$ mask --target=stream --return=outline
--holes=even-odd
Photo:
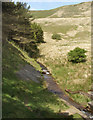
[[[43,71],[46,73],[43,73],[44,78],[47,83],[47,89],[51,92],[55,94],[68,103],[76,108],[80,111],[87,116],[88,119],[93,119],[93,113],[91,113],[84,108],[86,107],[84,107],[78,103],[76,102],[72,99],[61,89],[60,88],[56,82],[55,83],[53,76],[52,78],[52,74],[51,76],[50,74],[46,67],[39,62],[37,63],[41,66],[42,70]]]

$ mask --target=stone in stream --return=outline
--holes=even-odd
[[[49,75],[50,74],[48,70],[43,69],[42,72],[43,70],[42,74],[46,74]]]
[[[89,105],[91,110],[93,111],[93,101],[89,101],[91,102],[88,102],[88,106]]]

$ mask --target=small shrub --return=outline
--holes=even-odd
[[[52,37],[52,39],[61,40],[61,35],[57,34],[53,34]]]
[[[87,51],[78,47],[74,48],[76,49],[70,51],[69,53],[68,51],[68,61],[75,63],[85,62],[86,60],[86,55],[85,54]]]
[[[41,26],[35,23],[31,24],[31,31],[33,31],[33,39],[35,39],[37,43],[41,43],[44,42],[43,34],[43,30],[42,30]]]

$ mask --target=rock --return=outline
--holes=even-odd
[[[88,105],[89,105],[91,110],[93,110],[93,101],[89,102],[88,101]]]
[[[43,70],[42,74],[48,74],[46,75],[50,74],[48,70]]]

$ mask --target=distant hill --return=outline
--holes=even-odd
[[[57,9],[45,10],[35,11],[31,11],[31,14],[36,18],[47,18],[45,17],[52,18],[61,18],[76,17],[89,17],[90,15],[90,11],[91,7],[89,6],[91,6],[91,2],[83,2],[83,3],[71,5],[68,5],[56,8]]]

